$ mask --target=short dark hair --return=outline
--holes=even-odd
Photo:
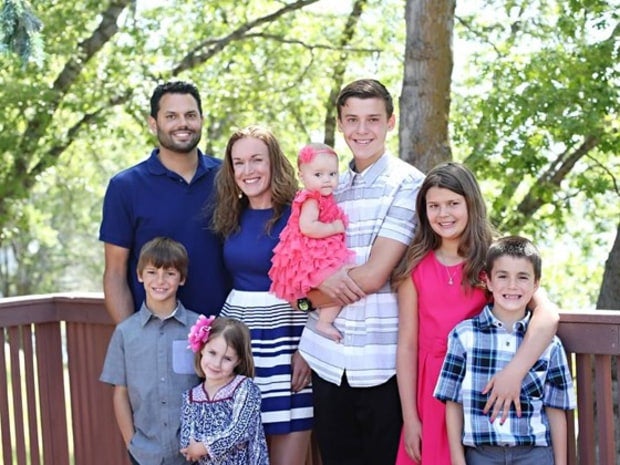
[[[180,272],[181,279],[186,279],[188,271],[189,258],[186,248],[180,243],[168,237],[156,237],[145,244],[141,249],[137,266],[138,274],[141,274],[146,266],[150,265],[159,268],[173,268]]]
[[[388,119],[392,116],[394,111],[394,106],[392,97],[388,90],[380,81],[372,79],[361,79],[352,82],[345,86],[340,92],[336,101],[338,119],[341,119],[341,110],[344,106],[349,98],[358,98],[363,99],[378,98],[384,101]]]
[[[171,81],[158,85],[155,89],[150,100],[150,116],[156,119],[161,98],[166,94],[170,93],[177,94],[189,94],[196,100],[200,115],[203,115],[202,109],[201,98],[198,90],[196,86],[188,82],[182,81]]]
[[[486,260],[486,272],[489,277],[494,264],[497,259],[503,256],[508,256],[516,258],[523,258],[527,260],[533,265],[534,271],[534,277],[536,281],[540,281],[541,275],[542,261],[540,253],[534,244],[529,240],[520,236],[508,236],[499,239],[492,243],[487,253]]]

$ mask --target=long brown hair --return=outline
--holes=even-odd
[[[464,277],[462,285],[466,287],[483,287],[479,274],[484,270],[486,253],[493,239],[494,232],[488,220],[486,206],[476,179],[469,169],[458,163],[451,162],[438,165],[431,170],[424,180],[416,200],[416,212],[418,223],[414,237],[403,259],[394,271],[392,278],[393,287],[397,287],[402,281],[409,278],[412,271],[427,253],[440,247],[442,238],[436,234],[429,223],[426,206],[426,195],[429,189],[433,187],[447,189],[464,197],[466,203],[468,215],[468,222],[460,238],[458,249],[458,255],[464,258]]]
[[[251,347],[251,337],[248,327],[241,321],[230,318],[220,317],[214,319],[211,325],[208,338],[211,339],[218,336],[222,336],[226,344],[235,351],[239,360],[239,364],[234,368],[234,373],[252,378],[255,376],[255,367]],[[194,367],[196,372],[199,377],[204,379],[205,375],[200,364],[205,342],[200,351],[196,352],[194,359]]]
[[[216,191],[216,199],[213,214],[212,227],[214,231],[224,237],[228,236],[238,231],[241,213],[249,206],[248,198],[244,194],[239,199],[240,191],[235,181],[232,157],[232,147],[239,140],[245,138],[255,138],[262,141],[267,146],[270,162],[270,183],[272,207],[274,211],[272,217],[266,225],[266,232],[269,233],[273,225],[282,215],[286,207],[291,204],[298,187],[294,168],[283,153],[277,140],[271,131],[262,126],[252,125],[234,132],[229,139],[226,147],[224,161],[216,177],[215,185]]]

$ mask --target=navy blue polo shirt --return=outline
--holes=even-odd
[[[186,247],[189,257],[189,271],[185,284],[179,290],[178,297],[185,307],[202,314],[218,314],[231,288],[230,279],[223,265],[222,241],[208,228],[211,218],[205,207],[214,200],[214,179],[222,161],[199,153],[199,162],[195,175],[189,184],[179,175],[167,169],[158,158],[159,149],[155,149],[148,159],[115,175],[110,181],[103,202],[103,216],[99,237],[101,241],[129,249],[128,280],[134,301],[135,311],[139,310],[145,298],[144,287],[137,279],[136,270],[140,249],[147,242],[157,236],[167,236],[181,243]]]

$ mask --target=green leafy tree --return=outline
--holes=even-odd
[[[588,249],[605,235],[607,244],[618,227],[620,163],[616,154],[620,151],[618,110],[619,106],[618,13],[612,2],[596,0],[578,1],[534,1],[486,2],[488,9],[459,17],[459,32],[473,43],[468,80],[460,82],[455,92],[455,110],[452,115],[454,146],[458,148],[457,156],[465,161],[485,182],[495,225],[504,233],[522,233],[532,235],[556,253],[560,250],[556,241],[565,241],[564,253],[567,258],[575,246],[583,251],[581,265],[573,263],[558,272],[566,283],[567,276],[583,285],[592,303],[598,290],[591,282],[601,283],[603,269],[600,260],[588,261]],[[573,302],[564,301],[561,284],[556,291],[556,299],[573,308]],[[611,264],[610,273],[620,273],[620,262]],[[616,294],[615,306],[620,305],[620,296]],[[601,289],[609,285],[604,280]]]
[[[30,64],[24,67],[16,56],[1,56],[0,78],[5,84],[0,90],[0,100],[5,110],[0,118],[0,248],[3,252],[3,294],[42,292],[53,288],[53,283],[38,278],[36,263],[44,260],[50,277],[68,263],[84,264],[80,257],[92,257],[101,268],[101,250],[96,241],[102,193],[110,175],[146,156],[154,142],[146,130],[148,97],[157,83],[170,79],[193,80],[202,91],[205,114],[204,151],[221,154],[231,128],[257,122],[271,125],[291,157],[305,141],[321,139],[330,90],[336,87],[333,70],[346,59],[355,64],[354,72],[378,73],[386,61],[384,57],[399,48],[389,43],[395,18],[380,27],[371,18],[387,7],[391,17],[398,18],[398,1],[359,1],[353,9],[334,12],[310,8],[318,0],[237,2],[224,0],[216,2],[197,1],[167,2],[153,6],[128,0],[84,1],[73,2],[32,1],[32,9],[45,25],[45,58],[40,68]],[[78,278],[87,274],[77,271],[77,278],[55,283],[59,289],[100,287],[100,276],[85,281]],[[90,241],[69,242],[65,234],[77,234],[71,227],[87,229]],[[393,83],[398,82],[398,70],[391,65],[399,57],[394,53],[387,58]],[[77,198],[81,188],[95,199],[94,203]],[[365,20],[357,11],[366,7],[369,13]],[[88,208],[89,218],[82,217],[80,208]],[[67,215],[80,216],[71,222]]]

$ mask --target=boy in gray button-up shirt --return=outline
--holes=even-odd
[[[178,432],[180,425],[180,414],[182,393],[200,382],[193,369],[193,354],[187,347],[187,336],[190,328],[198,318],[198,314],[184,308],[181,302],[176,299],[177,290],[184,282],[187,276],[188,256],[183,245],[168,238],[159,237],[145,244],[141,251],[137,269],[138,277],[145,287],[146,299],[139,311],[117,325],[111,339],[100,380],[114,385],[113,401],[116,418],[124,441],[127,447],[133,465],[181,465],[187,463],[179,451]]]

